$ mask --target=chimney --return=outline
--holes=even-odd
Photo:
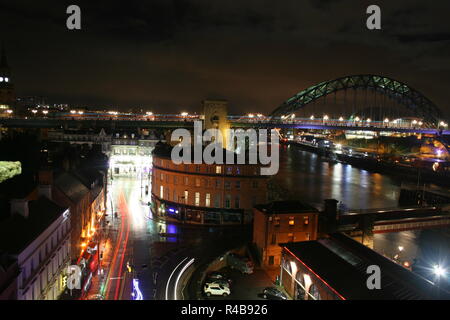
[[[11,214],[19,214],[26,218],[28,218],[29,214],[28,200],[26,199],[12,199],[11,202]]]
[[[38,185],[37,192],[38,190],[38,197],[43,196],[49,199],[50,200],[52,200],[52,190],[51,185],[45,185],[41,184],[43,185]]]

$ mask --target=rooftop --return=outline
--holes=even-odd
[[[436,287],[429,281],[395,263],[365,246],[343,234],[331,234],[330,238],[313,241],[280,244],[338,293],[346,299],[353,300],[381,299],[388,300],[412,300],[435,299],[450,299],[450,294],[442,290],[438,291]],[[369,290],[366,285],[367,277],[366,269],[370,265],[378,265],[381,270],[381,290]]]
[[[4,251],[13,254],[18,254],[24,249],[43,232],[59,217],[67,210],[57,205],[46,197],[41,197],[36,200],[29,201],[29,216],[26,218],[18,214],[14,214],[9,218],[0,222],[0,251]]]
[[[266,204],[256,205],[255,208],[264,213],[269,214],[282,214],[305,213],[319,213],[318,209],[306,203],[300,201],[294,200],[288,200],[284,201],[276,201]]]

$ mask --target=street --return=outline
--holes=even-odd
[[[109,213],[118,212],[118,218],[114,218],[114,214],[109,214],[109,220],[113,225],[117,224],[117,232],[112,232],[108,234],[109,239],[104,239],[105,244],[111,242],[112,246],[106,246],[104,250],[112,250],[109,254],[105,251],[104,257],[110,256],[110,262],[103,262],[105,278],[105,285],[93,286],[88,294],[102,294],[106,300],[133,300],[133,279],[138,279],[134,283],[138,286],[144,300],[167,300],[184,298],[176,291],[181,292],[181,274],[185,272],[188,267],[196,267],[213,259],[228,250],[245,243],[251,238],[248,228],[242,227],[213,227],[182,225],[157,221],[152,218],[147,201],[141,201],[140,183],[138,179],[130,177],[119,177],[112,180],[109,191],[110,200],[107,205],[112,205],[112,211],[109,207]],[[127,265],[131,267],[129,271]]]

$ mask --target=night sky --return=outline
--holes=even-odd
[[[450,116],[450,0],[421,1],[417,0],[373,1],[343,0],[271,0],[230,0],[214,1],[185,0],[69,1],[6,1],[0,0],[0,38],[6,45],[18,96],[36,95],[45,96],[52,103],[67,103],[94,108],[113,106],[122,110],[132,107],[139,107],[156,112],[200,111],[200,102],[206,98],[220,98],[230,100],[230,113],[259,112],[268,113],[298,91],[322,81],[353,74],[369,73],[385,75],[404,82],[423,93]],[[366,27],[366,7],[371,4],[378,4],[382,10],[382,31],[369,31]],[[66,27],[66,9],[69,4],[78,4],[82,11],[82,31],[69,31]]]

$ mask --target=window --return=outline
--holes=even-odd
[[[164,188],[161,184],[160,189],[160,198],[163,199],[164,195]]]
[[[295,225],[295,221],[294,217],[289,217],[289,225],[291,226]]]
[[[252,187],[254,188],[258,188],[258,181],[252,181]]]
[[[269,265],[274,265],[274,256],[269,256]]]
[[[216,174],[221,174],[221,167],[220,166],[216,166]]]
[[[274,225],[276,226],[280,226],[280,218],[279,217],[275,217],[274,220]]]
[[[294,234],[293,233],[289,233],[288,236],[288,242],[294,242]]]
[[[200,206],[200,194],[201,193],[197,192],[195,194],[195,204],[196,206]]]
[[[200,172],[200,165],[196,165],[196,172]]]
[[[186,185],[187,186],[189,181],[188,177],[184,177],[184,185]]]
[[[221,196],[220,194],[216,194],[214,198],[214,207],[219,208],[217,207],[221,207]]]
[[[240,198],[241,197],[237,196],[235,198],[235,208],[240,208]]]
[[[240,181],[236,181],[235,183],[236,189],[240,189]]]
[[[188,199],[189,193],[186,189],[184,192],[184,203],[187,204],[188,204]]]
[[[200,187],[201,186],[201,182],[199,178],[196,178],[195,181],[195,185],[196,187]]]
[[[225,181],[225,182],[224,186],[226,190],[230,190],[231,185],[229,181]]]
[[[227,194],[225,197],[225,208],[231,208],[231,195]]]
[[[216,188],[220,188],[221,184],[221,181],[219,180],[215,180],[215,186]]]
[[[276,233],[272,233],[272,238],[271,243],[272,245],[276,245]]]
[[[164,179],[164,173],[161,173],[160,176],[160,180],[163,181]]]
[[[233,172],[233,167],[229,166],[226,168],[226,173],[231,175]]]
[[[210,207],[210,193],[206,193],[205,204],[206,207]]]
[[[166,175],[166,183],[169,183],[169,175]]]
[[[177,197],[177,193],[175,189],[173,192],[173,201],[176,202],[178,201]]]
[[[176,185],[177,183],[177,179],[178,181],[177,176],[173,176],[173,184]]]
[[[304,219],[304,224],[305,226],[309,224],[309,218],[310,217],[306,216],[302,219]]]

